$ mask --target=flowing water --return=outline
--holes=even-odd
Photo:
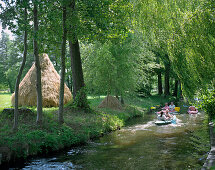
[[[74,147],[67,151],[62,152],[52,156],[30,160],[20,167],[16,168],[31,169],[87,169],[118,170],[127,170],[170,169],[201,169],[205,158],[209,149],[209,144],[207,122],[204,114],[192,115],[185,114],[177,115],[178,120],[176,124],[157,126],[154,123],[156,115],[150,114],[152,115],[146,114],[144,118],[137,118],[130,121],[128,125],[120,130],[111,133],[94,141],[89,141],[86,146]]]

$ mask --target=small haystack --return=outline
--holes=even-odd
[[[110,108],[116,110],[122,110],[122,106],[118,99],[112,96],[108,96],[104,98],[104,99],[98,107],[101,108]]]
[[[60,81],[60,77],[58,73],[56,71],[54,67],[47,54],[44,54],[40,55],[41,76],[42,87],[43,107],[54,107],[59,106],[59,99]],[[37,102],[36,81],[36,68],[34,63],[32,66],[21,82],[19,86],[19,106],[37,106]],[[72,96],[70,90],[66,85],[65,83],[64,94],[64,104],[65,104],[72,100]],[[13,94],[11,100],[13,107],[15,102],[15,94]]]

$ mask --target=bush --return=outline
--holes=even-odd
[[[203,100],[201,104],[201,108],[205,110],[204,111],[208,114],[210,119],[214,119],[215,117],[215,90],[211,90],[213,91],[207,91],[206,94],[205,93],[202,97]]]

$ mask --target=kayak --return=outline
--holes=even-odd
[[[188,111],[189,114],[197,114],[198,113],[197,109],[196,111]]]
[[[154,122],[156,123],[154,124],[159,125],[164,125],[171,124],[173,122],[171,120],[167,121],[158,121],[160,120]]]
[[[158,125],[163,125],[172,124],[170,123],[175,124],[176,124],[176,118],[177,120],[176,116],[172,116],[174,117],[170,120],[166,120],[166,121],[159,120],[155,121],[155,124]]]
[[[169,113],[174,115],[181,114],[179,112],[175,111],[171,111]]]

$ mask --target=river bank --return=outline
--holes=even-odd
[[[203,112],[196,115],[190,115],[182,111],[180,115],[177,115],[178,120],[177,124],[171,124],[163,126],[156,126],[154,122],[156,119],[156,115],[150,113],[144,114],[144,117],[136,117],[126,122],[126,125],[119,130],[114,131],[103,136],[92,140],[88,140],[86,144],[79,146],[74,146],[56,153],[49,154],[45,156],[40,156],[28,159],[26,162],[10,166],[11,169],[49,169],[127,169],[131,170],[135,169],[139,170],[146,169],[201,169],[206,158],[209,147],[207,120],[207,116]]]
[[[12,161],[18,158],[26,158],[29,156],[56,151],[60,149],[74,145],[78,145],[84,143],[88,140],[102,135],[113,130],[115,130],[123,126],[125,122],[129,119],[133,117],[140,116],[144,115],[144,111],[135,107],[126,106],[123,111],[116,111],[107,113],[103,112],[98,112],[94,111],[88,112],[83,111],[72,108],[65,108],[64,118],[65,122],[62,126],[57,123],[57,112],[52,113],[44,112],[43,119],[43,124],[40,126],[36,125],[35,121],[36,113],[32,112],[31,114],[27,113],[21,113],[19,117],[19,129],[15,134],[11,129],[13,122],[13,115],[8,115],[2,114],[1,116],[0,153],[1,163]]]
[[[125,125],[125,122],[134,117],[142,117],[149,109],[154,104],[158,104],[162,101],[166,100],[167,102],[168,98],[160,97],[155,97],[148,103],[142,103],[143,107],[139,107],[141,106],[141,100],[137,101],[128,101],[129,105],[128,104],[124,106],[123,110],[119,111],[115,111],[110,109],[96,109],[96,106],[99,101],[93,102],[91,100],[91,106],[92,110],[88,112],[71,107],[65,107],[64,118],[65,123],[61,126],[57,123],[58,114],[57,116],[57,108],[44,109],[43,122],[41,126],[36,125],[36,108],[31,108],[32,112],[28,113],[20,113],[19,118],[19,129],[17,132],[13,132],[11,128],[13,124],[13,114],[5,114],[1,112],[0,113],[0,164],[5,165],[9,162],[13,162],[19,159],[25,160],[28,156],[34,156],[40,154],[45,154],[63,149],[64,148],[85,143],[90,139],[98,137],[103,135],[108,132],[113,131],[120,128]],[[132,102],[137,104],[132,106]]]

